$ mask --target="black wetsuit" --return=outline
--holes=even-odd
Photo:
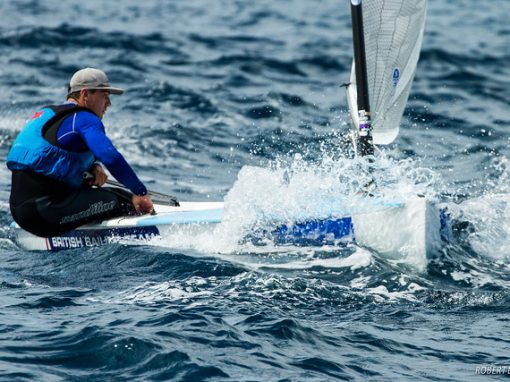
[[[134,213],[134,208],[131,201],[132,194],[121,189],[110,187],[95,188],[91,187],[86,187],[79,189],[72,189],[60,182],[30,171],[12,171],[12,185],[10,199],[10,207],[13,218],[23,229],[36,235],[44,237],[56,236],[73,229],[81,225],[92,222]]]

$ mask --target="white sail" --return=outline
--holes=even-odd
[[[363,0],[362,5],[369,94],[374,144],[390,144],[398,135],[400,122],[405,108],[414,76],[421,48],[427,7],[427,0]],[[351,74],[351,84],[348,89],[348,100],[351,113],[354,123],[358,126],[355,68],[353,63]]]

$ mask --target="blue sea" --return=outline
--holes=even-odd
[[[504,379],[510,371],[510,25],[510,1],[430,1],[422,53],[398,139],[390,146],[381,148],[374,172],[396,197],[420,193],[447,208],[457,223],[452,242],[437,250],[422,270],[357,245],[292,246],[269,242],[257,244],[246,238],[259,227],[254,216],[274,216],[285,212],[313,214],[329,197],[347,198],[362,180],[344,138],[350,128],[343,83],[349,81],[352,52],[349,2],[336,0],[91,1],[21,0],[0,2],[0,159],[0,381],[455,381]],[[196,235],[185,231],[161,239],[156,245],[119,243],[104,247],[68,250],[54,253],[24,251],[14,243],[9,208],[10,174],[4,165],[7,152],[19,130],[38,107],[65,100],[67,82],[75,71],[88,65],[104,69],[114,84],[127,90],[124,96],[114,97],[104,120],[109,136],[149,188],[178,196],[183,201],[227,201],[230,219],[213,235]]]

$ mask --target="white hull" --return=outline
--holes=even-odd
[[[271,232],[264,232],[274,239],[274,243],[305,245],[318,245],[336,243],[352,243],[372,249],[387,258],[405,262],[423,270],[426,265],[428,256],[438,250],[444,241],[451,237],[448,217],[445,211],[424,199],[418,197],[403,203],[374,201],[369,210],[339,214],[335,214],[325,219],[317,219],[289,224],[283,222]],[[182,202],[180,207],[156,205],[157,214],[140,216],[115,218],[96,224],[88,224],[59,237],[43,238],[32,235],[13,224],[17,243],[26,250],[44,250],[54,251],[73,248],[106,245],[119,240],[128,241],[148,241],[154,237],[180,229],[184,226],[195,227],[200,230],[209,229],[222,222],[224,204],[220,202]]]

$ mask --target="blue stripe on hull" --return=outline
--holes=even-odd
[[[148,226],[144,227],[114,228],[109,229],[81,230],[74,230],[57,237],[50,237],[46,239],[49,250],[55,251],[74,248],[100,246],[109,244],[116,239],[133,240],[143,240],[147,241],[160,234],[158,228],[155,226]]]
[[[255,233],[251,236],[255,241],[259,239],[270,238],[277,244],[310,245],[324,245],[336,243],[340,240],[344,240],[347,242],[354,242],[354,228],[350,217],[334,219],[316,220],[288,225],[282,225],[269,233],[267,231]],[[161,234],[155,225],[149,226],[122,228],[94,229],[90,230],[84,229],[74,230],[57,237],[51,237],[46,239],[50,250],[55,251],[66,249],[106,245],[118,239],[129,240],[149,240]]]
[[[340,240],[344,240],[350,242],[355,242],[354,229],[351,217],[342,217],[342,218],[318,220],[297,223],[290,225],[283,225],[272,231],[271,236],[276,244],[311,245],[322,245],[335,244]]]

